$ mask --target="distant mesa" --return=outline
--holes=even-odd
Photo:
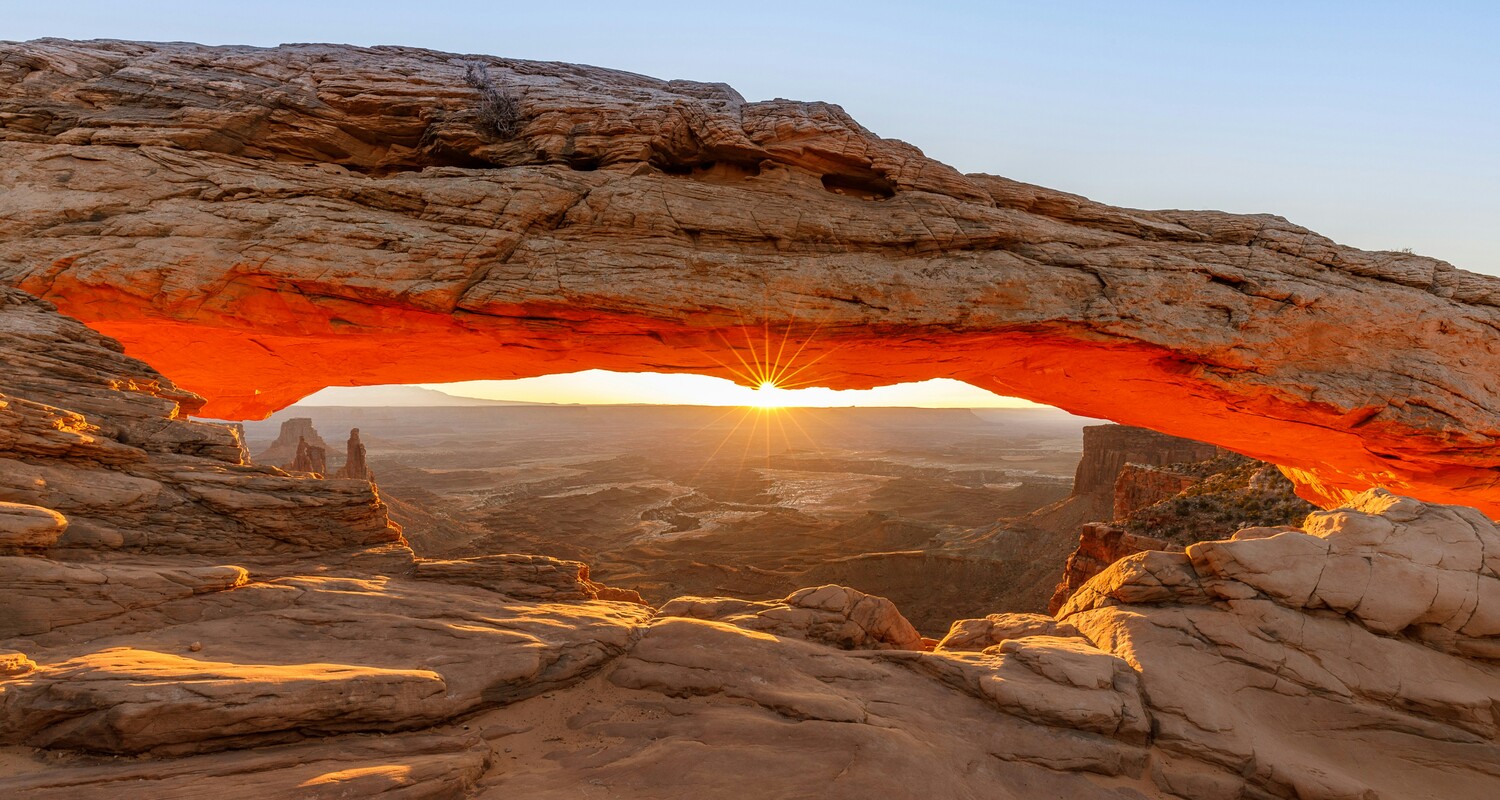
[[[339,468],[331,473],[327,455],[332,450],[314,427],[312,418],[297,417],[283,420],[278,438],[255,458],[256,463],[280,466],[290,471],[315,474],[329,477],[366,479],[370,477],[366,459],[366,448],[360,437],[358,428],[352,429],[346,445],[344,458]]]
[[[286,466],[296,469],[293,465],[299,461],[300,450],[312,447],[327,454],[331,449],[314,427],[312,418],[297,417],[284,420],[277,438],[273,443],[254,457],[255,463],[279,466]],[[319,472],[327,471],[325,459],[325,470],[298,469],[298,471]]]

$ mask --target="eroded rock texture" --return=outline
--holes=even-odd
[[[0,307],[0,459],[48,472],[2,510],[14,547],[0,562],[0,795],[33,798],[207,797],[746,798],[1017,798],[1494,798],[1500,785],[1500,530],[1474,509],[1423,504],[1374,490],[1342,510],[1313,514],[1302,529],[1250,528],[1176,552],[1127,556],[1084,585],[1056,617],[1013,613],[957,622],[942,642],[923,641],[891,602],[837,585],[803,589],[775,602],[679,597],[657,612],[592,581],[581,563],[510,554],[450,561],[416,561],[384,518],[370,483],[300,477],[244,463],[232,429],[178,418],[196,399],[42,302],[5,289]],[[116,480],[155,480],[163,486],[154,513],[105,513]],[[217,476],[215,502],[171,503],[201,472]],[[75,528],[110,523],[118,537],[75,537]],[[272,506],[285,527],[262,528]]]
[[[0,287],[0,503],[0,541],[16,547],[43,547],[70,557],[93,558],[102,553],[150,555],[179,554],[218,556],[249,553],[292,554],[376,546],[400,541],[370,483],[363,481],[304,482],[275,468],[250,465],[236,429],[189,419],[202,405],[202,399],[175,386],[149,366],[120,353],[119,345],[23,292]]]
[[[532,555],[437,563],[415,560],[368,480],[327,480],[249,464],[235,428],[186,419],[203,402],[48,303],[11,288],[0,288],[0,671],[0,795],[117,796],[122,779],[146,795],[196,794],[215,785],[237,793],[245,774],[266,772],[260,796],[324,796],[319,775],[332,795],[395,787],[410,796],[449,796],[471,785],[489,759],[465,744],[414,739],[399,764],[334,776],[354,760],[386,752],[365,742],[303,751],[283,761],[275,753],[227,755],[199,774],[186,762],[161,762],[125,776],[115,769],[51,770],[66,752],[178,756],[292,742],[345,732],[396,732],[428,727],[578,681],[623,652],[651,611],[632,595],[590,581],[584,565]],[[310,773],[299,765],[327,762],[330,768]]]
[[[1372,485],[1499,514],[1500,281],[1407,253],[1354,251],[1272,215],[1122,209],[990,175],[962,175],[901,142],[877,138],[832,104],[746,100],[725,85],[657,80],[605,69],[399,49],[301,45],[267,49],[49,40],[0,46],[0,275],[0,279],[50,297],[209,401],[203,413],[227,418],[261,416],[325,385],[500,378],[591,368],[702,372],[752,380],[738,365],[777,360],[801,381],[848,388],[938,376],[1215,444],[1285,466],[1308,498],[1333,505]],[[492,87],[519,100],[519,131],[507,137],[484,114],[486,91],[465,78],[477,60]]]

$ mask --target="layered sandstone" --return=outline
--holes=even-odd
[[[1113,519],[1122,520],[1143,509],[1177,496],[1202,480],[1197,476],[1168,468],[1132,463],[1123,466],[1115,483],[1113,502]]]
[[[796,352],[797,380],[842,388],[941,377],[1227,447],[1284,466],[1308,497],[1332,505],[1372,485],[1499,512],[1500,281],[1417,255],[1349,249],[1276,216],[1122,209],[998,177],[960,174],[905,143],[878,138],[831,104],[747,100],[725,85],[654,79],[598,68],[391,48],[291,45],[272,49],[50,40],[0,46],[0,279],[50,297],[208,401],[206,415],[259,417],[325,385],[505,378],[590,368],[699,372],[753,381],[740,367]],[[482,113],[490,90],[518,99],[518,130],[506,137]],[[481,62],[489,88],[465,80]]]
[[[1115,482],[1112,523],[1092,522],[1080,526],[1076,548],[1069,556],[1047,607],[1054,614],[1081,586],[1116,561],[1144,550],[1180,551],[1202,538],[1203,532],[1298,524],[1315,508],[1295,495],[1292,484],[1272,465],[1228,453],[1202,461],[1170,464],[1163,468],[1131,463],[1123,465]]]
[[[1067,557],[1062,574],[1047,605],[1048,614],[1055,614],[1088,581],[1122,558],[1145,551],[1165,551],[1182,549],[1162,539],[1135,534],[1109,523],[1091,522],[1081,526],[1076,549]]]
[[[361,439],[358,428],[354,428],[350,432],[346,445],[346,452],[344,464],[337,473],[336,477],[366,480],[370,478],[366,457],[366,448]]]
[[[1119,498],[1118,482],[1127,465],[1160,466],[1184,462],[1195,462],[1212,458],[1221,452],[1214,445],[1167,435],[1152,430],[1124,425],[1099,425],[1084,427],[1082,456],[1075,475],[1073,494],[1078,495],[1097,495],[1111,507]]]
[[[525,555],[421,562],[396,541],[369,542],[361,521],[328,513],[328,486],[359,485],[368,517],[383,518],[369,483],[300,477],[241,463],[232,428],[182,421],[173,413],[196,400],[44,303],[7,291],[0,309],[0,361],[6,363],[0,458],[51,471],[24,507],[5,511],[28,527],[25,546],[0,562],[0,794],[30,798],[115,799],[124,796],[477,797],[790,797],[880,797],[1491,798],[1500,786],[1500,531],[1479,512],[1369,493],[1344,510],[1312,514],[1302,530],[1251,528],[1174,553],[1150,552],[1124,558],[1087,583],[1054,618],[1018,613],[957,622],[942,642],[923,641],[891,602],[837,585],[803,589],[775,603],[681,597],[658,611],[612,598],[578,563]],[[102,504],[113,478],[155,476],[167,497],[204,470],[242,502],[163,507],[168,517],[108,516],[86,494],[94,486]],[[158,535],[214,523],[214,547],[149,546]],[[70,540],[78,523],[99,519],[122,526],[121,541]],[[275,501],[286,526],[279,548],[253,525]],[[67,526],[44,510],[65,499],[80,510]]]
[[[248,553],[293,554],[375,546],[401,541],[370,484],[363,481],[304,482],[275,468],[250,465],[236,429],[190,420],[203,400],[175,386],[149,366],[120,353],[118,344],[56,311],[49,304],[12,289],[0,288],[0,503],[13,510],[0,515],[0,526],[11,529],[10,542],[79,557],[110,553],[147,555],[194,554],[213,557]]]
[[[0,287],[0,602],[0,745],[52,752],[177,755],[233,750],[349,731],[403,731],[435,724],[579,680],[625,649],[635,626],[650,614],[636,596],[591,582],[584,566],[535,555],[434,563],[414,559],[368,480],[327,480],[249,463],[236,428],[188,420],[203,401],[122,352],[118,344],[60,314],[48,302]],[[19,792],[13,757],[0,768],[0,793]],[[101,776],[98,792],[108,794],[118,778]],[[538,604],[548,596],[576,604]]]

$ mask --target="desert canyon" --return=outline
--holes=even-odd
[[[748,102],[727,85],[653,79],[610,69],[388,47],[293,45],[271,48],[45,40],[0,45],[0,793],[13,797],[768,798],[1492,798],[1500,788],[1500,337],[1500,281],[1415,254],[1349,249],[1276,216],[1124,209],[991,175],[961,174],[902,142],[879,138],[830,103]],[[522,377],[592,368],[704,374],[850,388],[943,377],[1132,427],[1087,427],[1069,465],[1047,449],[1025,480],[955,464],[878,466],[884,517],[846,536],[851,521],[663,474],[691,503],[636,492],[630,515],[667,533],[743,514],[793,521],[821,545],[887,536],[825,563],[777,571],[728,548],[706,564],[658,542],[647,553],[588,536],[590,516],[560,545],[524,524],[526,506],[485,496],[484,516],[444,511],[469,486],[399,462],[395,429],[346,414],[323,424],[257,423],[323,387]],[[991,430],[959,417],[934,426],[933,444],[982,459]],[[782,453],[767,470],[854,473],[853,457]],[[916,517],[908,498],[946,492],[987,519]],[[948,570],[930,587],[900,576],[913,559]],[[970,568],[990,562],[1015,566],[1000,582]],[[629,463],[585,486],[627,483]],[[704,595],[731,577],[747,596]],[[843,584],[890,579],[882,594]],[[1002,443],[1030,460],[1024,436]]]

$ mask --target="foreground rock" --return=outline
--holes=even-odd
[[[610,70],[393,48],[291,45],[273,49],[48,40],[0,48],[0,261],[0,280],[43,294],[110,334],[179,383],[211,399],[204,413],[232,419],[265,415],[327,384],[377,384],[515,377],[588,368],[689,371],[736,377],[734,364],[766,360],[776,336],[798,343],[798,380],[842,388],[941,377],[1218,445],[1285,466],[1308,498],[1333,506],[1371,485],[1500,514],[1500,382],[1500,281],[1417,255],[1349,249],[1276,216],[1123,209],[990,175],[962,175],[904,143],[877,138],[833,105],[776,100],[751,103],[724,85],[659,80]],[[516,97],[520,115],[499,129],[483,112],[485,91]]]
[[[300,741],[341,732],[394,732],[426,727],[582,680],[624,652],[651,612],[634,595],[591,582],[583,565],[537,556],[417,563],[368,480],[326,480],[248,464],[235,428],[186,419],[201,403],[108,340],[24,293],[0,288],[0,552],[0,745],[89,753],[179,755]],[[483,758],[433,759],[437,788],[470,783]],[[380,785],[388,771],[329,780],[330,793]],[[187,779],[169,769],[138,779],[177,787]],[[10,759],[0,761],[0,785],[16,771]],[[284,769],[272,758],[255,762],[274,772]],[[634,598],[634,603],[598,602],[598,598]],[[231,758],[219,774],[239,774]]]
[[[1113,523],[1091,522],[1080,526],[1076,549],[1070,554],[1046,609],[1055,614],[1080,587],[1119,559],[1148,550],[1179,552],[1202,538],[1203,532],[1252,527],[1281,526],[1299,523],[1316,508],[1295,495],[1293,485],[1272,465],[1227,452],[1205,460],[1156,466],[1134,463],[1123,464],[1113,485]]]
[[[659,613],[664,617],[683,617],[727,622],[746,629],[811,640],[849,649],[921,650],[924,646],[920,634],[889,600],[845,587],[830,585],[799,590],[778,602],[749,601],[726,598],[678,598],[664,605]]]
[[[202,407],[202,399],[181,390],[145,364],[120,354],[119,345],[24,293],[0,287],[0,504],[0,531],[10,547],[41,548],[66,557],[184,554],[211,556],[313,553],[400,543],[400,531],[391,526],[373,487],[366,481],[304,481],[272,467],[251,467],[236,429],[188,419]]]

